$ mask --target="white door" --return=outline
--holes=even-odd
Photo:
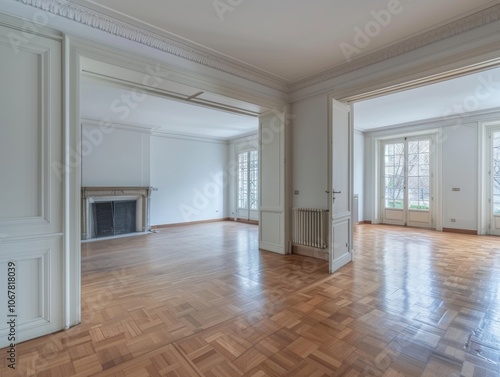
[[[285,116],[284,112],[271,111],[262,115],[259,120],[260,173],[259,182],[260,186],[259,195],[259,246],[261,249],[275,252],[282,254],[287,253],[287,240],[285,181],[285,135],[286,131]]]
[[[500,130],[498,129],[491,130],[489,140],[490,138],[490,170],[489,168],[490,176],[490,197],[489,201],[490,225],[489,233],[492,235],[500,235]]]
[[[330,266],[330,272],[334,272],[352,260],[352,232],[353,228],[352,219],[352,145],[353,141],[352,134],[352,123],[350,117],[350,106],[332,99],[331,120],[329,129],[330,131],[330,179],[329,195],[331,220],[329,240]]]
[[[391,140],[382,143],[381,157],[382,209],[383,223],[388,224],[432,228],[432,168],[433,144],[431,135]]]
[[[61,45],[59,41],[23,33],[17,30],[0,27],[0,150],[0,299],[2,318],[0,322],[0,348],[12,343],[16,343],[60,330],[63,326],[63,178],[61,171],[63,150],[62,146]]]

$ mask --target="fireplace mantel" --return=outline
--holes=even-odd
[[[138,207],[136,224],[138,232],[146,232],[150,230],[150,220],[149,216],[150,210],[150,200],[152,189],[151,187],[108,186],[110,187],[81,187],[81,223],[82,233],[81,240],[92,239],[91,208],[91,204],[97,202],[124,200],[136,200]]]

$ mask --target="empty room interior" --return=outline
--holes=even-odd
[[[300,2],[191,1],[45,0],[4,0],[0,5],[0,286],[0,376],[180,376],[206,377],[248,376],[429,377],[433,376],[496,377],[500,375],[500,81],[500,4],[492,0],[419,2],[406,1]]]

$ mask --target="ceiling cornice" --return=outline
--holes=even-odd
[[[292,83],[289,87],[290,92],[306,88],[337,77],[398,56],[426,46],[494,22],[500,20],[500,5],[496,5],[466,17],[429,31],[423,33],[377,51],[355,59],[348,63],[343,64],[298,81]]]
[[[136,42],[203,65],[212,68],[234,75],[282,92],[288,92],[288,86],[286,82],[274,78],[266,75],[261,72],[233,62],[229,60],[187,45],[166,37],[159,35],[138,27],[128,24],[116,19],[81,6],[62,0],[14,0],[14,1],[37,8],[50,13],[111,34]]]
[[[315,85],[320,83],[395,57],[491,23],[500,20],[500,5],[496,5],[466,17],[395,44],[373,53],[354,59],[349,63],[342,64],[301,80],[288,84],[284,81],[269,76],[259,71],[207,52],[123,22],[111,17],[92,11],[87,8],[62,0],[13,0],[102,31],[169,53],[214,69],[228,73],[285,93],[289,93]]]

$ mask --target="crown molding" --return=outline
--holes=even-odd
[[[366,67],[398,56],[426,46],[494,22],[500,20],[500,5],[496,5],[466,17],[423,33],[377,51],[355,59],[350,62],[326,70],[317,74],[295,82],[289,86],[289,91],[292,92],[303,89]]]
[[[156,49],[214,69],[218,70],[285,93],[289,93],[309,87],[398,56],[440,41],[500,20],[500,5],[496,5],[432,30],[423,33],[377,51],[354,59],[349,63],[342,64],[290,84],[267,75],[262,72],[179,42],[118,20],[64,0],[12,0],[76,22]]]
[[[62,0],[12,0],[85,25],[159,50],[200,64],[215,69],[231,74],[282,92],[288,92],[288,86],[286,82],[282,81],[258,71],[215,55],[187,45],[171,39],[123,22],[116,19],[91,10],[82,6]]]

